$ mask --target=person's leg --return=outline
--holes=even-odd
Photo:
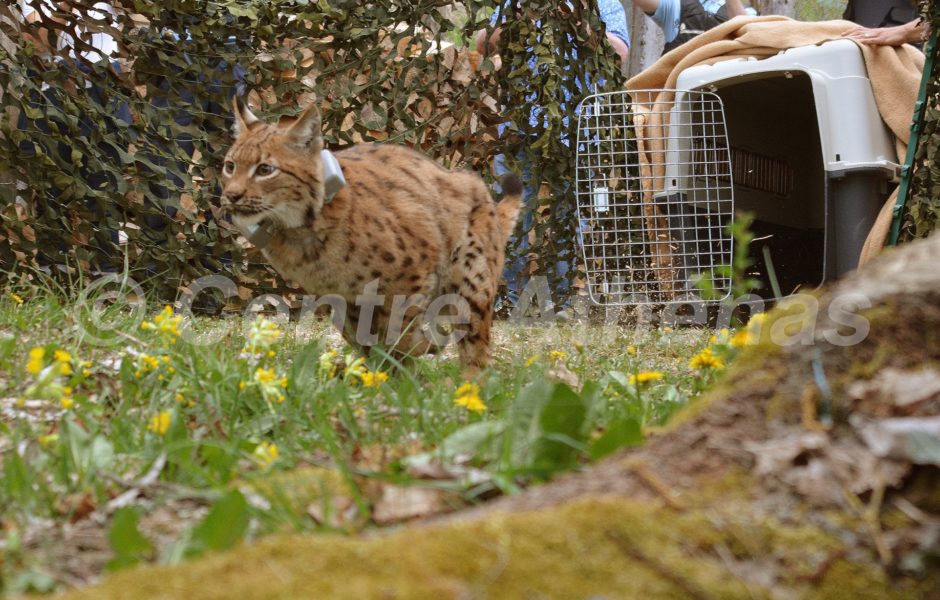
[[[56,116],[62,113],[56,106],[58,102],[55,90],[50,88],[42,91],[31,91],[28,97],[23,99],[24,107],[20,112],[17,123],[17,129],[24,133],[24,137],[18,146],[21,159],[25,161],[35,160],[40,153],[54,161],[68,150],[64,145],[54,142],[53,131],[65,131],[65,123]],[[41,185],[33,188],[33,209],[37,217],[48,214],[49,209],[54,207],[63,192],[51,181],[52,177],[43,177]],[[41,268],[47,268],[59,261],[57,257],[63,250],[60,244],[50,238],[37,243],[36,259]],[[38,110],[41,114],[37,119],[27,116],[27,107],[31,114]],[[43,164],[37,161],[35,172],[48,172],[40,168]],[[23,165],[27,170],[30,166]],[[34,71],[30,75],[37,75]]]
[[[576,261],[576,253],[582,240],[581,236],[582,226],[580,219],[573,228],[570,224],[572,220],[578,217],[576,207],[560,202],[553,207],[554,222],[560,225],[560,231],[552,231],[552,237],[558,249],[557,260],[555,267],[555,273],[557,280],[557,285],[552,291],[552,297],[555,304],[565,308],[569,303],[569,296],[571,289],[570,272]],[[562,192],[561,198],[568,198],[571,190],[567,185]]]
[[[511,307],[515,306],[527,282],[524,273],[527,267],[527,251],[529,247],[528,235],[533,223],[533,212],[529,202],[537,198],[537,189],[533,189],[530,183],[531,171],[528,165],[520,155],[517,163],[522,171],[521,176],[525,184],[522,200],[523,206],[519,220],[522,232],[520,236],[511,235],[506,250],[506,260],[503,275],[507,283],[506,299]],[[502,193],[499,182],[506,173],[514,172],[509,166],[509,159],[502,153],[493,158],[493,173],[497,180],[494,186],[497,194]]]
[[[114,210],[113,196],[122,194],[126,188],[123,173],[122,153],[126,153],[134,138],[132,129],[133,121],[129,105],[123,98],[116,82],[104,73],[78,62],[77,69],[90,81],[84,88],[87,97],[99,108],[98,115],[89,115],[79,120],[80,135],[85,139],[101,136],[96,146],[98,154],[83,161],[80,172],[91,193],[85,199],[86,207],[97,214],[100,220],[96,235],[100,260],[93,268],[107,272],[119,270],[122,266],[119,229],[120,213]],[[120,73],[119,64],[113,63],[113,68]]]

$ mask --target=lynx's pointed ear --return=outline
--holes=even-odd
[[[290,143],[295,146],[300,148],[307,149],[313,152],[321,150],[322,146],[321,121],[319,111],[316,102],[311,102],[306,109],[289,128],[286,133]]]
[[[233,97],[233,108],[235,119],[234,132],[237,137],[249,129],[254,124],[260,122],[260,119],[252,113],[245,103],[237,95]]]

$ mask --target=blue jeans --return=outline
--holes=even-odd
[[[523,207],[520,218],[523,233],[519,236],[512,236],[507,247],[507,259],[503,275],[507,282],[507,299],[511,306],[515,306],[529,281],[523,277],[527,262],[526,252],[529,248],[528,232],[532,229],[534,219],[533,214],[538,197],[538,187],[532,185],[532,167],[523,155],[519,154],[515,157],[525,185],[523,191]],[[567,306],[571,287],[568,277],[574,259],[575,245],[570,235],[570,228],[559,232],[553,232],[553,239],[557,240],[562,251],[554,267],[558,285],[552,290],[553,304]],[[497,193],[501,193],[499,182],[503,175],[511,172],[506,155],[501,154],[494,157],[493,172],[497,179],[495,187]],[[554,209],[557,222],[571,216],[573,212],[569,207],[556,205]],[[579,220],[577,227],[577,236],[580,243],[584,224]],[[567,195],[570,186],[566,186],[563,195]]]

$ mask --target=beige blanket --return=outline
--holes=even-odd
[[[702,34],[665,55],[653,65],[627,82],[627,90],[654,89],[674,89],[679,74],[689,67],[743,57],[766,58],[786,49],[840,39],[843,33],[858,26],[849,21],[801,22],[778,16],[738,17]],[[898,47],[860,45],[880,114],[895,136],[899,164],[904,161],[914,106],[924,65],[924,54],[910,45]],[[866,260],[883,246],[891,221],[891,211],[896,195],[896,191],[882,210],[863,251],[862,261]],[[656,165],[663,165],[662,147],[641,148],[641,164],[653,165],[652,176],[660,178],[665,174]],[[656,121],[655,114],[645,118],[641,115],[636,126],[653,128],[640,135],[647,138],[662,138],[662,124]],[[658,102],[670,102],[673,94],[666,92],[654,100]],[[662,179],[656,179],[651,183],[662,190]],[[658,255],[669,254],[665,248]]]

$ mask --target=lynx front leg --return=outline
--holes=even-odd
[[[462,314],[455,328],[460,337],[457,343],[460,359],[465,368],[465,374],[475,377],[479,372],[489,364],[490,352],[491,331],[493,316],[493,304],[495,297],[495,288],[472,276],[463,277],[456,286],[457,300],[462,306],[458,307],[457,312]]]

